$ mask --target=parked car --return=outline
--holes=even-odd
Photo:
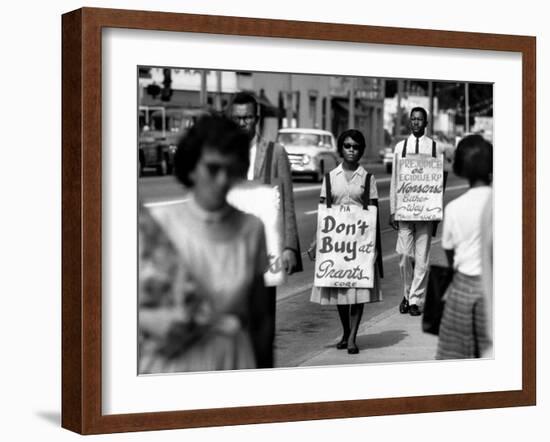
[[[174,162],[174,156],[176,149],[179,133],[169,133],[163,136],[155,131],[145,131],[139,138],[139,154],[138,158],[139,164],[139,173],[141,176],[146,169],[151,168],[155,170],[158,175],[164,176],[173,172]]]
[[[151,108],[150,118],[154,123],[154,127],[162,127],[162,130],[150,130],[147,126],[143,126],[138,144],[139,153],[138,158],[140,176],[147,169],[154,169],[158,175],[162,176],[173,173],[174,165],[174,157],[178,142],[181,137],[195,122],[199,118],[209,113],[208,109],[198,108],[181,108],[163,109]],[[150,108],[143,106],[139,108],[144,112]]]
[[[332,133],[324,130],[299,128],[280,129],[277,136],[276,141],[284,146],[288,154],[291,166],[292,175],[302,175],[310,176],[314,181],[318,182],[322,181],[324,174],[336,167],[339,163],[339,158],[337,150],[336,141]]]

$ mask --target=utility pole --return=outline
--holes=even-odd
[[[207,105],[207,71],[205,70],[200,70],[201,81],[200,86],[200,106],[202,107],[206,107]]]
[[[470,122],[469,113],[470,115],[469,108],[469,84],[467,81],[465,84],[465,131],[466,133],[470,132]]]
[[[288,89],[286,107],[286,127],[290,128],[292,127],[293,115],[293,104],[294,98],[292,88],[292,74],[288,74]]]
[[[349,110],[349,114],[348,129],[354,129],[355,127],[355,79],[353,76],[350,80],[349,87],[349,100],[348,104]]]
[[[397,105],[396,120],[395,135],[397,136],[401,135],[402,110],[401,104],[403,92],[403,80],[399,79],[398,81],[397,79]]]
[[[216,71],[217,88],[216,99],[216,110],[220,112],[222,111],[222,72],[220,71]]]
[[[433,81],[429,79],[428,84],[429,108],[428,115],[429,115],[428,119],[429,123],[427,129],[428,134],[430,137],[433,133],[434,115],[434,102],[433,85]]]

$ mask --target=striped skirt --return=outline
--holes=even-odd
[[[461,359],[478,358],[490,343],[487,331],[487,314],[480,276],[468,276],[456,271],[445,295],[445,305],[439,332],[439,338],[436,359]]]

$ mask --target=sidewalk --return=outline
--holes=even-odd
[[[437,336],[424,333],[421,328],[421,316],[413,317],[407,314],[400,314],[397,308],[383,313],[364,324],[360,327],[357,338],[357,344],[360,350],[358,355],[349,355],[346,350],[337,350],[335,347],[337,340],[328,344],[325,349],[301,364],[301,366],[316,366],[379,363],[404,362],[434,360],[437,346]]]
[[[397,307],[402,298],[398,293],[401,282],[396,274],[398,272],[397,265],[392,259],[393,267],[389,266],[385,283],[385,289],[384,302],[390,302],[394,306],[367,320],[363,319],[359,329],[356,341],[360,351],[358,355],[349,355],[346,350],[337,350],[335,347],[340,337],[336,337],[324,345],[318,353],[301,362],[299,366],[314,366],[404,362],[434,360],[436,355],[438,336],[422,332],[422,316],[413,317],[408,314],[400,314]],[[438,238],[433,244],[430,261],[433,265],[447,262]]]
[[[278,294],[278,326],[275,347],[277,367],[316,366],[423,361],[430,361],[435,359],[438,337],[422,332],[422,316],[413,317],[408,314],[399,314],[398,307],[402,297],[402,288],[397,256],[395,252],[390,251],[384,257],[385,276],[382,281],[383,301],[366,305],[356,341],[360,351],[357,355],[349,355],[346,349],[338,351],[335,347],[341,336],[341,326],[334,306],[321,306],[309,303],[309,292],[311,288],[311,281],[299,281],[299,296],[287,295],[281,290]],[[438,229],[438,236],[432,240],[430,263],[443,265],[447,259],[441,247],[440,239],[441,229]]]

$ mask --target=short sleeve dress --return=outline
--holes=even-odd
[[[231,318],[231,323],[239,325],[228,330],[223,327],[214,328],[198,338],[178,357],[166,358],[159,350],[163,344],[153,340],[143,339],[140,345],[139,373],[156,373],[256,368],[249,330],[251,297],[260,295],[263,291],[263,273],[267,265],[267,258],[263,225],[258,218],[229,207],[219,212],[205,212],[192,198],[183,204],[153,207],[143,218],[156,227],[147,229],[158,237],[156,241],[147,241],[141,233],[145,230],[140,225],[140,245],[150,249],[159,246],[174,250],[162,253],[170,258],[160,263],[170,272],[156,270],[155,274],[165,274],[165,284],[154,284],[141,280],[153,272],[142,272],[147,266],[147,258],[159,253],[140,249],[140,307],[151,298],[151,290],[161,299],[179,296],[173,290],[180,285],[176,278],[185,278],[191,280],[209,310],[209,316],[222,323],[224,319]]]
[[[374,281],[374,285],[372,289],[366,288],[349,288],[321,287],[313,286],[310,301],[324,305],[353,304],[377,302],[382,300],[382,293],[380,285],[380,275],[375,264]],[[362,200],[367,172],[361,165],[355,170],[350,180],[347,180],[341,164],[330,172],[330,179],[333,204],[344,205],[352,205],[363,206]],[[370,199],[378,199],[378,194],[375,177],[371,174],[370,187]],[[326,198],[326,184],[324,178],[320,196],[322,198]]]

